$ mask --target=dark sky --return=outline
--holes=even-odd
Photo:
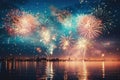
[[[50,46],[42,46],[41,43],[36,42],[34,43],[30,42],[28,37],[27,41],[26,39],[21,39],[21,37],[18,37],[9,35],[9,34],[4,26],[6,17],[6,13],[7,14],[12,10],[16,10],[16,9],[21,11],[30,12],[33,14],[34,14],[38,13],[47,15],[51,20],[53,23],[51,24],[61,26],[61,24],[56,22],[57,21],[52,21],[53,18],[54,20],[54,16],[51,15],[50,5],[51,6],[53,6],[59,9],[59,10],[63,10],[72,11],[71,13],[74,17],[75,16],[78,14],[87,14],[91,13],[96,14],[95,16],[103,20],[103,21],[107,27],[106,30],[103,30],[103,34],[102,34],[96,39],[99,41],[111,41],[115,43],[114,45],[113,43],[115,50],[117,46],[117,48],[119,48],[120,40],[120,21],[119,23],[120,17],[120,7],[119,9],[120,4],[120,0],[83,0],[1,0],[0,3],[0,56],[12,54],[17,55],[20,53],[26,55],[35,55],[39,53],[35,50],[37,47],[41,47],[43,49],[42,53],[48,52],[48,47]],[[100,15],[93,12],[93,9],[99,7],[103,9],[104,13],[105,14]],[[57,48],[53,50],[54,55],[59,55],[62,51],[59,49]],[[58,40],[54,42],[57,46],[59,46],[58,41],[59,43],[59,37],[58,35]],[[57,29],[58,32],[59,30],[62,34],[64,29],[58,28]],[[36,38],[36,36],[32,36],[32,38]],[[113,23],[111,25],[107,24],[109,23]],[[46,24],[44,25],[49,25],[47,24]],[[61,35],[60,33],[59,35]],[[73,35],[75,35],[74,33]]]

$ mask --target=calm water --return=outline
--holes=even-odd
[[[0,80],[120,80],[120,62],[81,62],[83,61],[79,62],[70,61],[66,62],[9,62],[5,61],[7,62],[0,62]]]

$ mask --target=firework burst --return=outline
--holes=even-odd
[[[36,27],[40,25],[36,17],[31,14],[24,12],[18,11],[20,10],[17,10],[13,11],[7,14],[9,15],[7,15],[9,18],[5,24],[6,29],[8,30],[9,34],[20,35],[28,35],[35,30]]]
[[[60,47],[64,50],[66,50],[70,48],[74,42],[73,38],[71,36],[67,37],[66,36],[62,36],[60,40]]]
[[[78,39],[78,40],[75,46],[76,49],[79,49],[80,53],[82,53],[83,57],[84,60],[86,52],[86,51],[89,44],[90,44],[88,40],[83,38],[82,38]]]
[[[102,21],[91,15],[83,15],[85,16],[80,17],[82,16],[79,16],[78,28],[78,32],[85,38],[90,39],[92,39],[99,36],[102,32]]]

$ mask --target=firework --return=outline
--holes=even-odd
[[[87,39],[81,38],[77,41],[77,42],[75,47],[81,51],[79,52],[83,54],[83,60],[85,57],[86,52],[89,42]]]
[[[77,43],[77,47],[80,48],[81,48],[85,49],[87,44],[88,44],[88,41],[86,39],[82,38],[80,38]]]
[[[99,36],[102,32],[102,21],[98,19],[91,15],[83,15],[85,16],[80,17],[82,16],[79,17],[78,27],[78,31],[83,37],[88,39],[92,39]]]
[[[50,32],[47,28],[43,26],[41,29],[40,34],[41,39],[44,44],[46,44],[50,42],[51,41],[51,37]]]
[[[56,47],[52,42],[49,46],[48,50],[50,54],[51,55],[52,55],[54,50]]]
[[[73,42],[74,42],[72,37],[70,36],[68,37],[62,36],[60,40],[60,46],[63,50],[67,50],[68,49],[72,46]]]
[[[19,35],[27,35],[34,31],[35,28],[40,25],[36,17],[31,14],[24,12],[22,12],[18,10],[17,11],[13,11],[11,12],[7,15],[10,19],[9,18],[7,22],[6,23],[6,27],[8,31],[10,34]]]

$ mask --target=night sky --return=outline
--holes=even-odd
[[[0,3],[0,56],[4,56],[12,54],[13,55],[19,55],[19,54],[28,56],[40,54],[39,55],[51,54],[55,56],[64,55],[69,52],[72,55],[75,50],[74,50],[72,45],[76,44],[79,39],[84,37],[81,34],[79,35],[77,23],[78,19],[77,18],[78,16],[91,15],[102,21],[103,27],[103,28],[99,36],[95,36],[95,38],[90,39],[90,44],[94,45],[95,49],[88,48],[88,51],[85,52],[94,54],[94,50],[95,52],[95,57],[97,54],[97,52],[104,53],[107,55],[111,54],[120,55],[120,26],[120,21],[119,23],[120,17],[120,1],[118,0],[1,0]],[[18,21],[14,19],[21,19],[19,18],[25,16],[28,15],[27,19],[29,18],[33,20],[30,24],[28,22],[29,26],[36,27],[29,30],[31,31],[25,33],[15,32],[15,27],[14,29],[13,24],[18,27],[20,21],[16,22],[13,21]],[[60,45],[62,44],[62,40],[61,39],[66,37],[71,38],[70,49],[64,50],[69,47],[68,46]],[[10,29],[13,29],[13,31],[10,31]],[[13,20],[13,16],[15,17]],[[60,47],[64,47],[64,49],[62,48]],[[17,18],[16,17],[15,15],[17,15]]]

